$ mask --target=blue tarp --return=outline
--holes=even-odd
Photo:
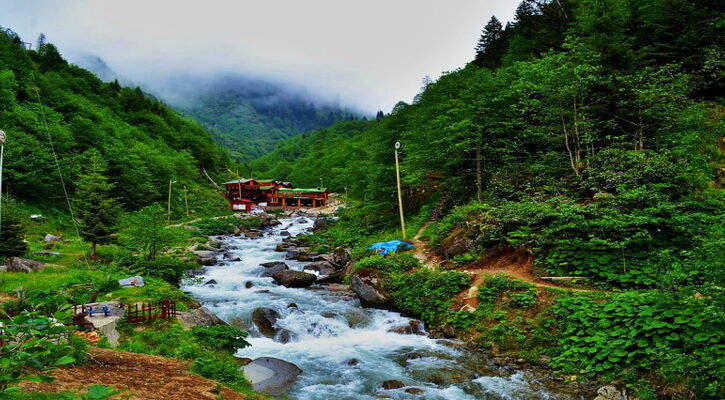
[[[375,243],[368,248],[370,250],[376,250],[379,254],[383,255],[387,255],[389,253],[398,251],[399,246],[403,246],[406,248],[413,248],[413,246],[409,243],[398,240],[391,240],[393,241],[381,242]]]

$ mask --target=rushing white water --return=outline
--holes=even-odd
[[[279,234],[284,230],[295,236],[309,229],[314,221],[306,218],[282,219],[282,225],[268,229],[261,238],[227,237],[221,238],[234,257],[242,258],[240,262],[224,262],[206,269],[204,281],[212,279],[218,283],[211,285],[189,285],[184,288],[213,312],[226,321],[239,325],[240,321],[249,330],[251,347],[238,351],[238,357],[254,358],[266,356],[287,360],[299,366],[304,372],[290,394],[292,398],[300,400],[345,399],[375,399],[382,395],[395,399],[566,399],[571,397],[547,393],[530,385],[525,373],[518,372],[510,376],[483,376],[466,365],[477,365],[477,360],[470,360],[470,353],[457,350],[444,341],[416,335],[406,335],[389,332],[390,327],[406,324],[409,319],[390,311],[361,308],[359,302],[347,293],[328,290],[323,286],[301,289],[276,286],[270,278],[259,277],[264,270],[259,264],[272,261],[284,261],[292,269],[302,270],[304,263],[284,259],[285,254],[273,250],[285,238]],[[258,307],[272,308],[282,315],[276,325],[293,333],[292,339],[284,344],[259,335],[251,322],[251,313]],[[383,390],[380,386],[384,380],[401,380],[407,387],[393,390]],[[413,387],[423,389],[422,394],[411,394],[404,390]],[[297,309],[287,306],[295,302]],[[251,288],[246,287],[247,282],[253,283]]]

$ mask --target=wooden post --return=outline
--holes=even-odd
[[[399,164],[398,149],[401,147],[400,142],[395,142],[395,166],[396,170],[397,192],[398,200],[402,235],[402,239],[406,241],[406,230],[405,226],[404,213],[402,199],[402,194],[400,177]]]
[[[189,215],[188,196],[188,189],[186,185],[184,187],[184,196],[186,212],[187,218]]]

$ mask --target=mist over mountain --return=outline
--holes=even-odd
[[[325,98],[311,93],[303,87],[233,74],[222,74],[215,77],[212,81],[191,83],[187,79],[185,87],[171,95],[164,96],[172,105],[209,129],[216,141],[229,150],[235,158],[244,161],[251,160],[271,151],[278,142],[300,133],[330,126],[338,122],[363,118],[362,114],[354,110],[342,106],[334,99]]]
[[[339,100],[330,95],[315,93],[300,85],[230,72],[222,72],[206,76],[192,75],[174,75],[154,80],[154,85],[140,84],[142,88],[204,126],[209,130],[216,141],[228,150],[235,159],[249,161],[272,151],[278,142],[301,133],[327,127],[339,122],[365,118],[364,114],[353,109],[340,105]],[[120,75],[100,57],[92,54],[72,55],[74,63],[93,72],[102,80],[107,82],[117,79],[124,84],[132,86],[137,85]]]

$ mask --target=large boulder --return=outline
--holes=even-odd
[[[339,265],[343,266],[347,264],[347,263],[351,261],[350,249],[345,247],[340,246],[335,248],[333,254],[333,262]]]
[[[261,307],[254,310],[252,314],[252,321],[262,335],[270,338],[274,338],[279,330],[274,326],[281,315],[278,312],[272,309],[264,307]]]
[[[23,272],[28,273],[38,271],[44,269],[45,263],[37,261],[30,260],[18,257],[8,257],[5,262],[7,272]]]
[[[321,275],[327,275],[334,274],[339,269],[334,265],[327,261],[316,261],[304,266],[304,270],[308,270],[317,271]]]
[[[185,329],[190,329],[191,327],[199,325],[204,326],[227,325],[227,323],[211,312],[205,307],[201,307],[188,312],[177,312],[177,318]]]
[[[272,277],[276,283],[283,286],[297,288],[306,287],[312,285],[316,281],[317,277],[313,274],[308,273],[300,271],[291,270],[287,269],[287,270],[278,271],[272,275]]]
[[[351,287],[353,291],[358,297],[363,307],[381,308],[385,308],[391,303],[382,289],[382,283],[378,272],[374,270],[365,268],[358,271],[351,279]]]
[[[261,275],[263,277],[272,277],[276,273],[280,271],[289,269],[288,265],[283,262],[267,262],[260,265],[265,268]]]
[[[279,359],[268,357],[262,357],[254,360],[250,363],[243,367],[245,377],[249,380],[254,391],[263,393],[274,396],[284,396],[295,383],[298,377],[303,371],[294,364]]]
[[[474,240],[470,238],[471,232],[466,228],[457,228],[441,242],[441,250],[443,254],[449,257],[469,253],[473,248],[475,244]]]

